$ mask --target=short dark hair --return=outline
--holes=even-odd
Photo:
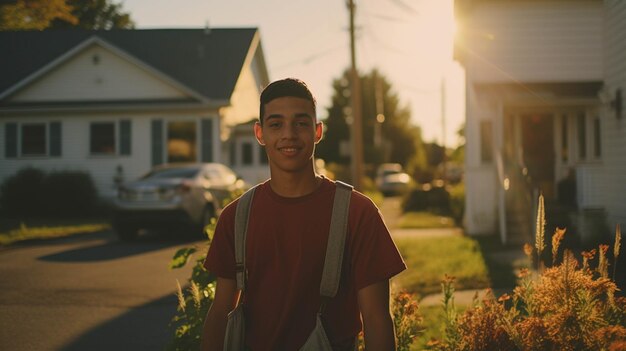
[[[293,78],[285,78],[285,79],[274,81],[264,88],[260,96],[260,106],[259,121],[262,126],[263,124],[263,118],[265,110],[265,105],[275,99],[283,97],[294,97],[306,99],[312,103],[314,114],[316,111],[316,101],[305,82],[299,79]]]

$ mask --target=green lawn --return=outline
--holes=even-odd
[[[415,228],[419,229],[426,228],[450,228],[455,226],[454,219],[451,217],[446,216],[442,216],[428,212],[405,212],[400,218],[398,225],[399,228]]]
[[[103,219],[37,219],[25,221],[12,221],[3,219],[4,223],[0,229],[0,246],[8,245],[20,241],[36,239],[48,239],[62,237],[82,233],[90,233],[110,229],[110,225],[108,221]]]
[[[408,269],[399,275],[395,281],[399,286],[420,296],[441,292],[440,282],[446,274],[456,277],[455,290],[486,288],[490,286],[489,272],[477,241],[467,237],[457,236],[450,237],[404,238],[397,238],[395,241],[405,260]]]
[[[474,289],[484,289],[491,286],[489,268],[483,256],[480,243],[472,238],[457,236],[451,237],[403,238],[396,238],[395,241],[404,258],[408,268],[395,279],[394,283],[400,288],[416,294],[418,300],[427,294],[441,293],[441,281],[446,274],[456,277],[455,284],[455,290]],[[417,337],[412,345],[410,350],[423,350],[430,339],[441,339],[443,335],[444,316],[442,305],[424,306],[420,305],[419,312],[423,319],[424,332]],[[467,307],[459,305],[457,309],[460,313]]]

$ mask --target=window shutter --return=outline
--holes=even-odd
[[[17,123],[7,123],[5,126],[5,158],[13,158],[17,157]]]
[[[151,140],[152,162],[152,166],[158,165],[163,163],[163,120],[152,120],[151,125]]]
[[[119,122],[120,138],[120,155],[131,155],[131,120],[122,120]]]
[[[49,125],[49,148],[50,152],[49,155],[53,157],[57,157],[61,156],[62,152],[62,137],[61,122],[51,122]]]
[[[202,153],[201,158],[203,162],[212,162],[213,158],[213,137],[212,139],[213,126],[212,119],[201,119],[201,145]]]

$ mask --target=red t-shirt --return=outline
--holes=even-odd
[[[298,350],[304,343],[314,327],[321,300],[319,291],[329,230],[335,190],[335,183],[324,178],[321,185],[312,193],[299,198],[284,198],[273,192],[268,182],[263,183],[256,189],[250,214],[246,242],[246,267],[248,271],[247,289],[244,299],[244,308],[246,319],[246,342],[252,350]],[[338,293],[327,305],[323,315],[325,330],[332,344],[344,344],[354,338],[362,328],[357,300],[357,290],[389,278],[403,271],[406,267],[382,219],[378,209],[366,196],[354,191],[351,198],[342,276]],[[224,209],[217,223],[214,237],[204,264],[205,268],[220,277],[235,279],[234,238],[234,220],[237,200]]]

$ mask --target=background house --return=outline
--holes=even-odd
[[[84,170],[91,174],[101,195],[106,197],[115,195],[115,179],[129,180],[144,174],[154,165],[169,162],[220,162],[228,164],[230,150],[228,141],[234,126],[257,116],[259,91],[269,82],[258,30],[253,28],[206,29],[177,29],[86,31],[82,30],[50,31],[0,32],[0,144],[0,182],[24,167],[34,167],[46,170]]]
[[[508,1],[478,0],[455,0],[455,9],[460,32],[455,45],[455,57],[466,69],[466,216],[467,230],[471,235],[499,232],[503,241],[519,241],[532,232],[533,208],[539,192],[545,194],[548,210],[566,212],[571,224],[588,233],[590,223],[606,221],[613,229],[616,223],[626,224],[626,203],[622,199],[626,193],[626,117],[622,109],[621,91],[626,87],[626,43],[623,36],[626,31],[626,2],[617,0],[514,0]]]

